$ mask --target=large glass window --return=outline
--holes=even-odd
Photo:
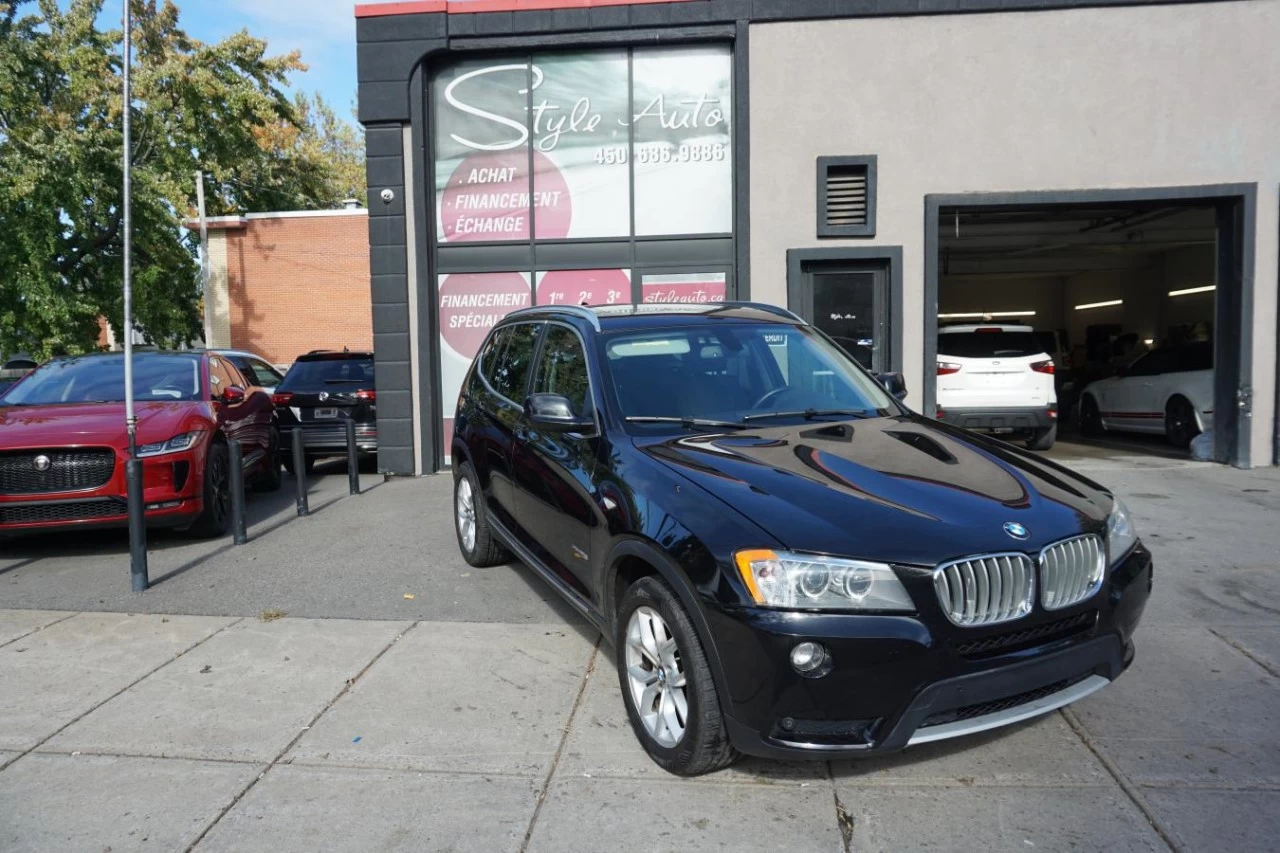
[[[732,62],[728,45],[567,52],[463,60],[445,67],[433,80],[431,94],[435,131],[434,182],[438,240],[443,243],[575,239],[731,232],[733,207],[731,134]]]

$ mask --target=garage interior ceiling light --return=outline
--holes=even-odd
[[[1124,301],[1123,299],[1116,299],[1105,301],[1076,305],[1074,310],[1085,310],[1122,305]]]
[[[1216,285],[1209,285],[1169,291],[1168,296],[1172,297],[1209,292],[1216,290]]]
[[[939,319],[980,319],[986,317],[1028,317],[1037,315],[1035,310],[1021,310],[1016,311],[976,312],[950,313],[941,313],[937,315]]]

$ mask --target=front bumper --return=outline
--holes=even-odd
[[[980,431],[1001,430],[1028,431],[1048,428],[1057,423],[1057,406],[1053,405],[1047,407],[1025,408],[965,408],[939,407],[938,419],[946,423],[968,429]]]
[[[962,629],[935,621],[928,613],[915,617],[707,610],[727,697],[722,704],[731,741],[743,753],[778,758],[833,758],[867,756],[896,751],[912,745],[1006,725],[1059,708],[1111,683],[1130,665],[1134,654],[1132,635],[1149,595],[1152,577],[1151,555],[1140,545],[1110,573],[1102,589],[1090,599],[1068,610],[1046,613],[1038,610],[1024,619],[984,629]],[[796,675],[789,662],[790,649],[803,640],[821,641],[831,653],[835,668],[820,679]]]

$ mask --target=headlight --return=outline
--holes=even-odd
[[[197,430],[175,436],[165,441],[146,444],[138,447],[137,451],[138,457],[147,457],[188,450],[195,445],[205,431]]]
[[[1112,510],[1107,521],[1107,538],[1108,567],[1112,566],[1127,554],[1136,543],[1138,538],[1126,506],[1120,499],[1115,498]]]
[[[756,604],[772,608],[861,610],[876,611],[913,611],[915,607],[891,566],[884,564],[782,551],[748,550],[735,553],[735,563]]]

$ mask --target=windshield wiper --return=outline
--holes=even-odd
[[[739,422],[698,418],[666,416],[629,416],[624,419],[627,423],[656,424],[677,424],[687,429],[700,428],[714,428],[739,430],[747,428],[747,424]]]
[[[837,409],[820,409],[810,408],[805,410],[787,411],[780,411],[750,414],[743,417],[743,421],[748,421],[786,417],[802,417],[808,421],[819,417],[836,416],[864,418],[871,417],[865,410]]]

